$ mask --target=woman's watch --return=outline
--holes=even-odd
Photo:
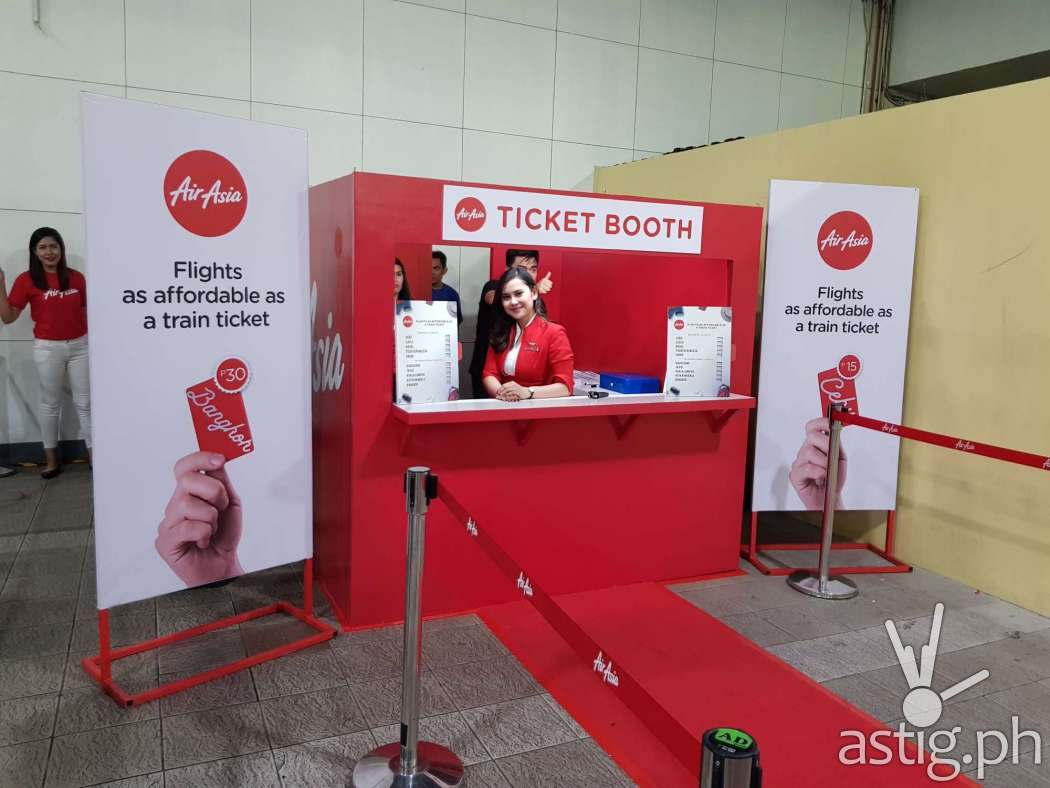
[[[534,398],[535,393],[534,389],[531,386],[527,388],[530,394],[529,400],[530,399]]]

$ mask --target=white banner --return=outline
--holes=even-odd
[[[703,217],[702,206],[628,200],[454,185],[446,184],[443,188],[442,232],[444,241],[465,241],[532,246],[544,246],[700,254]]]
[[[312,527],[306,134],[299,130],[85,93],[82,97],[84,182],[87,234],[89,343],[94,433],[94,487],[98,604],[101,609],[298,560],[312,555]]]
[[[396,401],[400,404],[449,401],[459,399],[458,325],[455,301],[398,301],[395,308],[396,366]]]
[[[899,423],[901,419],[918,206],[918,189],[908,188],[772,180],[770,185],[752,511],[819,509],[823,507],[827,439],[821,419],[829,402],[840,402],[861,415]],[[885,510],[895,509],[899,439],[861,428],[843,428],[840,509]]]

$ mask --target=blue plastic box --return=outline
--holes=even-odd
[[[642,394],[659,393],[661,389],[660,382],[658,378],[629,373],[615,373],[601,372],[599,380],[600,388],[623,394]]]

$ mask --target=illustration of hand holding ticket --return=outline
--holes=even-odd
[[[823,510],[826,488],[830,434],[829,418],[824,416],[806,422],[804,429],[805,437],[789,470],[789,479],[797,495],[807,510]],[[821,408],[823,413],[827,413],[831,403],[843,404],[847,411],[859,415],[859,409],[855,379],[861,372],[860,358],[851,354],[842,358],[836,367],[819,372],[817,376]],[[836,494],[837,508],[842,508],[842,492],[847,478],[848,466],[847,455],[844,447],[840,442],[840,452]]]
[[[160,556],[189,588],[244,574],[236,553],[242,536],[243,505],[227,472],[229,462],[252,452],[254,447],[241,393],[250,378],[248,366],[241,358],[228,358],[219,364],[213,377],[187,388],[186,393],[199,449],[177,460],[174,466],[175,487],[159,526],[155,546]]]

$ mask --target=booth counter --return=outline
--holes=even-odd
[[[426,465],[487,530],[549,593],[560,594],[644,581],[681,579],[736,570],[739,548],[748,426],[752,407],[752,354],[762,211],[751,207],[638,200],[357,173],[310,189],[313,303],[315,556],[318,580],[345,629],[399,622],[403,614],[406,532],[402,476],[409,465]],[[499,276],[507,247],[540,249],[540,275],[551,272],[556,288],[544,298],[553,319],[567,328],[579,369],[627,371],[662,378],[666,361],[667,309],[677,305],[732,307],[732,395],[716,398],[645,395],[580,396],[512,403],[483,400],[402,404],[391,402],[394,367],[391,274],[395,255],[404,262],[414,292],[427,287],[430,250],[435,244],[489,247],[493,277]],[[480,552],[463,549],[462,528],[443,508],[433,508],[428,523],[423,603],[426,615],[454,614],[520,598],[520,594]],[[695,238],[594,235],[574,237],[526,222],[515,228],[514,211],[500,203],[504,196],[527,206],[531,200],[548,211],[588,213],[599,199],[624,210],[626,218],[678,211],[703,218],[689,227]],[[485,222],[474,235],[451,226],[450,217],[474,194]]]

